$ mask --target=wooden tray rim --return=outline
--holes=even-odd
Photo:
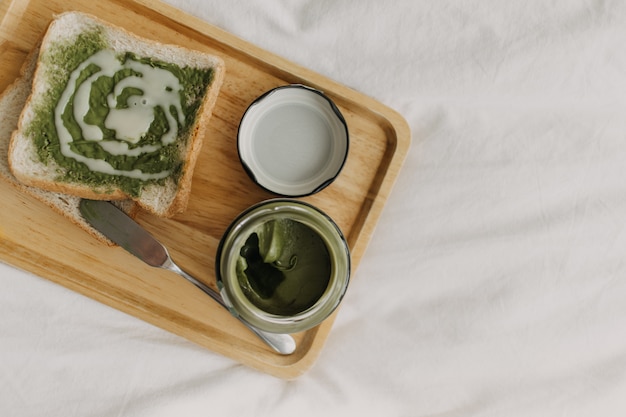
[[[206,38],[210,38],[280,73],[286,78],[293,78],[312,87],[321,89],[335,100],[350,103],[378,118],[385,131],[392,156],[389,161],[386,172],[377,188],[386,191],[375,194],[363,224],[376,224],[408,151],[411,140],[410,130],[404,118],[397,112],[374,99],[338,83],[313,71],[254,45],[222,29],[160,1],[142,0],[129,0],[129,4],[134,3],[160,15],[169,23],[183,26]],[[122,309],[118,299],[105,300],[100,292],[96,298],[88,287],[83,286],[79,281],[68,279],[57,272],[52,273],[44,270],[34,263],[21,258],[0,247],[0,260],[53,281],[107,305],[112,306],[132,315],[138,316],[129,312],[134,306],[129,305]],[[288,379],[299,376],[312,366],[332,326],[336,313],[309,334],[317,345],[317,354],[307,354],[316,349],[310,349],[295,362],[279,361],[268,371],[275,376]],[[373,227],[366,236],[362,236],[365,227],[361,226],[350,251],[357,266],[365,251],[373,232]],[[11,0],[0,5],[0,27],[4,24],[11,6],[22,1],[29,3],[31,0]],[[249,366],[268,372],[265,366],[259,367],[252,356],[239,361]],[[313,82],[317,79],[323,82]]]

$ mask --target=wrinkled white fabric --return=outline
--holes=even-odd
[[[354,277],[325,348],[311,370],[295,381],[283,381],[256,371],[38,277],[0,264],[0,415],[7,416],[324,416],[356,415],[373,416],[623,416],[626,411],[626,107],[626,2],[598,0],[418,1],[351,0],[263,1],[167,0],[172,4],[259,46],[371,96],[402,113],[411,127],[413,143],[366,253]]]

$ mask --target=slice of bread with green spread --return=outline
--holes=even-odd
[[[20,77],[4,90],[0,98],[0,178],[15,187],[21,192],[32,196],[51,207],[58,213],[64,216],[96,238],[103,242],[112,246],[114,243],[89,225],[82,216],[79,209],[80,198],[56,192],[45,191],[35,187],[26,186],[18,181],[10,171],[8,163],[8,150],[12,132],[17,128],[21,110],[24,106],[30,94],[33,76],[36,66],[39,48],[30,53],[21,71]],[[131,200],[121,200],[114,203],[132,217],[137,213],[136,204]]]
[[[224,78],[224,64],[220,57],[174,45],[166,45],[142,38],[91,16],[77,12],[68,12],[60,15],[51,23],[43,39],[35,71],[31,94],[21,114],[17,130],[12,135],[8,156],[11,172],[23,184],[49,191],[58,192],[83,198],[109,200],[132,199],[142,208],[158,216],[170,217],[185,210],[189,197],[193,172],[204,134]]]

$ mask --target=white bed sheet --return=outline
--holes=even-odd
[[[316,415],[421,416],[623,416],[626,411],[626,116],[626,2],[585,0],[384,1],[380,0],[237,1],[167,0],[171,4],[273,52],[367,94],[399,111],[411,125],[413,142],[405,164],[323,350],[312,369],[294,381],[283,381],[256,371],[38,277],[0,263],[0,416],[311,416]]]

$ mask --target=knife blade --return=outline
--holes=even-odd
[[[107,201],[82,199],[79,205],[80,212],[88,223],[112,241],[150,266],[169,270],[178,274],[196,286],[229,311],[240,321],[277,352],[286,355],[293,353],[296,347],[295,341],[290,335],[265,332],[249,324],[239,316],[228,306],[217,292],[180,268],[172,259],[165,246],[156,239],[141,226],[114,205]]]

